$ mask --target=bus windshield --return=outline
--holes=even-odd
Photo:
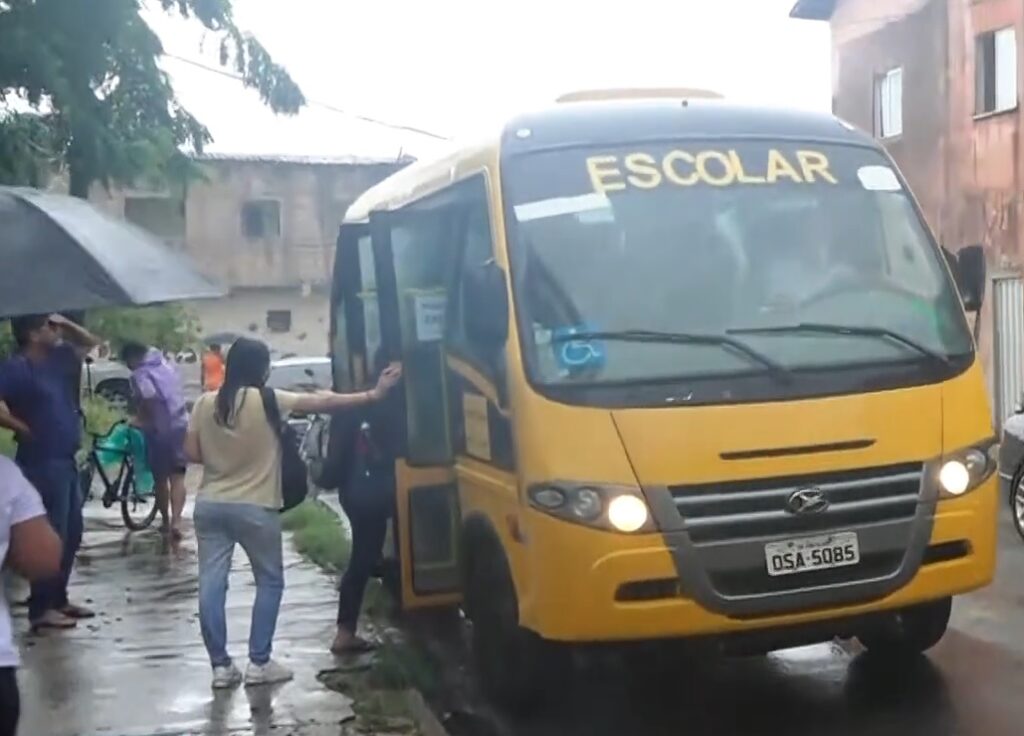
[[[510,211],[510,258],[524,352],[533,380],[542,385],[720,377],[762,371],[793,373],[942,361],[971,354],[972,343],[951,276],[895,171],[878,151],[856,146],[750,140],[647,144],[605,148],[576,147],[515,155],[504,163],[503,180]]]

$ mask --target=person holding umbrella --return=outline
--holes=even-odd
[[[73,366],[77,366],[83,354],[101,342],[84,328],[60,315],[30,315],[12,318],[10,325],[19,351],[0,366],[0,426],[15,432],[17,446],[16,462],[40,494],[50,522],[64,544],[60,573],[32,583],[29,604],[30,621],[35,630],[74,628],[77,619],[94,617],[94,613],[68,601],[67,585],[83,531],[82,507],[75,456],[80,444],[81,430],[78,400],[69,377]]]

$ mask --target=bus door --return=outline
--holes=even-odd
[[[396,468],[397,481],[395,531],[401,574],[401,603],[404,610],[459,603],[458,535],[461,521],[452,456],[443,342],[450,264],[447,252],[455,242],[456,219],[444,200],[418,202],[395,212],[372,213],[370,220],[375,282],[375,308],[379,318],[380,343],[387,359],[403,362],[404,414],[404,446]],[[375,354],[368,344],[367,356]]]

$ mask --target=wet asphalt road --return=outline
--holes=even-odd
[[[728,659],[698,667],[671,668],[654,675],[615,665],[597,668],[566,689],[561,707],[540,719],[505,717],[476,723],[469,733],[520,736],[686,735],[691,736],[889,736],[1019,736],[1024,727],[1024,546],[1004,519],[997,581],[988,590],[957,600],[951,632],[934,652],[909,669],[888,672],[848,644],[822,645],[746,659]],[[324,650],[331,634],[335,599],[331,581],[289,551],[286,559],[288,584],[278,632],[276,655],[297,671],[297,680],[282,687],[214,694],[209,690],[209,668],[198,634],[194,541],[171,548],[156,533],[125,534],[116,518],[93,509],[81,565],[73,583],[73,597],[90,600],[103,615],[70,634],[29,637],[23,617],[16,623],[26,645],[21,681],[26,711],[19,736],[148,736],[160,734],[337,736],[351,713],[347,698],[324,689],[316,680],[317,672],[337,664]],[[229,602],[231,649],[243,661],[252,586],[239,554]]]
[[[631,734],[646,736],[826,736],[1020,736],[1024,731],[1024,545],[1005,518],[1000,527],[1001,552],[996,582],[988,589],[956,600],[951,631],[929,655],[900,670],[891,670],[863,654],[855,643],[835,643],[779,652],[766,657],[724,660],[698,667],[672,667],[653,673],[612,666],[591,671],[566,696],[562,706],[543,718],[502,717],[498,732],[512,736],[595,736]]]

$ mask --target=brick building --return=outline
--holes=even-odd
[[[981,325],[981,349],[993,384],[998,421],[1017,400],[1024,383],[1024,321],[1019,274],[1024,261],[1024,156],[1021,146],[1022,111],[1019,104],[1020,44],[1024,28],[1024,2],[1013,0],[797,0],[791,16],[830,23],[832,42],[833,111],[840,117],[873,134],[888,148],[912,187],[938,240],[952,251],[972,242],[986,246],[992,280]]]

